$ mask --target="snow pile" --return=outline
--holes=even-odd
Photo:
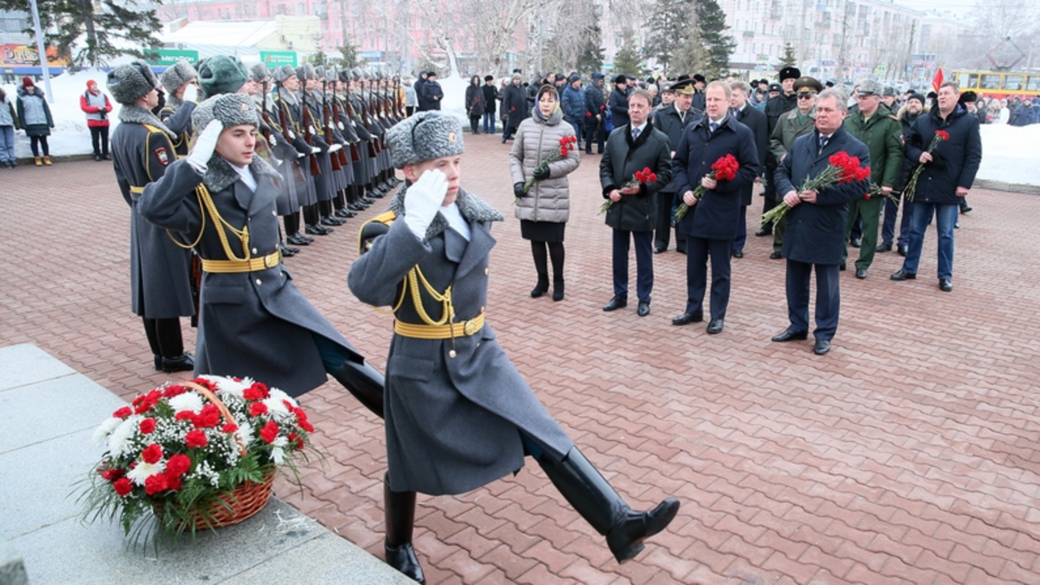
[[[440,85],[444,95],[442,100],[441,111],[457,118],[462,122],[464,128],[468,128],[468,118],[466,114],[465,103],[465,94],[469,81],[456,75],[442,79],[438,78],[438,82]]]
[[[1040,142],[1040,124],[1019,127],[997,124],[981,125],[981,134],[983,146],[983,155],[977,178],[1015,184],[1040,185],[1040,154],[1036,151]]]

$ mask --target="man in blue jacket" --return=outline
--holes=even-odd
[[[564,118],[574,129],[579,145],[581,144],[582,136],[582,129],[585,121],[586,103],[586,98],[585,93],[581,86],[581,78],[576,74],[570,77],[568,86],[564,88],[561,98],[562,103],[561,106],[564,114]]]
[[[684,130],[674,158],[675,181],[683,201],[690,209],[678,226],[678,231],[686,235],[687,265],[687,303],[685,312],[672,320],[673,325],[682,325],[703,320],[702,305],[706,287],[707,261],[711,257],[712,277],[710,310],[711,318],[706,333],[716,334],[722,331],[730,290],[730,259],[733,242],[738,234],[739,219],[742,212],[742,190],[750,187],[760,171],[755,135],[748,127],[738,122],[729,109],[733,94],[730,86],[722,81],[713,81],[705,90],[705,116]],[[708,177],[713,164],[727,155],[735,156],[740,168],[733,180],[718,180]],[[699,185],[707,189],[700,201],[693,196],[693,190]]]
[[[775,342],[804,340],[808,337],[810,280],[814,267],[817,276],[816,321],[814,354],[821,355],[828,353],[837,328],[840,308],[839,269],[844,250],[844,230],[850,201],[863,195],[869,187],[869,179],[835,184],[817,191],[798,189],[806,180],[817,176],[829,166],[829,157],[843,151],[849,155],[858,158],[862,167],[870,167],[870,156],[867,146],[846,132],[842,125],[847,113],[847,96],[833,88],[820,92],[816,108],[815,132],[798,137],[774,174],[778,194],[783,194],[782,204],[792,208],[787,214],[787,226],[781,254],[787,259],[786,288],[790,323],[786,330],[771,339]]]
[[[597,72],[592,75],[592,83],[585,89],[585,103],[586,107],[585,122],[585,154],[592,154],[592,142],[595,137],[597,143],[597,154],[603,154],[605,139],[604,123],[607,111],[603,87],[604,83],[604,74]]]
[[[896,281],[915,279],[918,271],[925,231],[934,213],[938,236],[938,268],[939,288],[946,293],[952,291],[952,273],[954,250],[954,229],[958,214],[958,202],[967,195],[973,183],[981,161],[982,149],[978,118],[969,114],[963,105],[958,103],[959,88],[954,82],[948,82],[939,87],[936,107],[915,121],[905,139],[905,153],[907,157],[924,165],[913,196],[914,205],[908,251],[902,268],[889,278]],[[938,131],[945,131],[950,138],[940,141],[930,154],[927,149]]]

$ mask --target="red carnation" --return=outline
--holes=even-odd
[[[168,480],[165,474],[159,473],[148,477],[145,481],[145,490],[147,495],[153,495],[159,493],[168,489]]]
[[[200,377],[193,379],[193,382],[213,392],[217,392],[217,388],[215,384],[208,380]]]
[[[164,478],[167,488],[172,491],[177,491],[183,486],[183,482],[180,476],[169,474],[171,473],[167,472],[163,474]]]
[[[120,496],[125,496],[129,494],[132,490],[132,486],[128,478],[122,477],[115,481],[112,485],[116,493]]]
[[[274,421],[270,421],[261,429],[260,434],[261,438],[268,444],[274,442],[278,435],[280,428]]]
[[[300,425],[305,431],[309,432],[313,432],[314,428],[309,422],[307,415],[302,408],[296,407],[293,411]]]
[[[568,156],[568,150],[565,146],[560,148],[560,154],[561,158],[564,158]]]
[[[194,418],[193,422],[196,428],[213,428],[220,424],[221,420],[220,412],[214,404],[206,404],[202,409],[198,415]]]
[[[268,398],[270,395],[268,387],[264,384],[259,382],[255,382],[247,389],[243,392],[243,397],[248,400],[260,400]]]
[[[236,424],[232,423],[227,423],[221,428],[222,432],[230,434],[236,432],[239,428]]]
[[[208,445],[208,440],[204,432],[199,430],[194,430],[186,433],[184,440],[187,447],[192,448],[204,447]]]
[[[166,465],[166,473],[172,476],[177,477],[181,476],[189,470],[191,465],[191,460],[186,454],[176,454],[171,456]]]
[[[107,468],[105,469],[99,469],[99,474],[107,481],[113,482],[118,479],[124,475],[123,469],[113,468]]]
[[[116,418],[120,418],[124,419],[130,416],[133,412],[131,408],[127,406],[124,406],[115,411],[112,416]]]
[[[948,132],[943,130],[937,130],[935,134],[942,140],[945,141],[950,139],[950,136]]]
[[[302,450],[304,447],[304,441],[298,434],[294,433],[290,433],[288,436],[288,440],[291,447],[295,450]]]
[[[182,394],[188,391],[185,387],[178,385],[169,385],[163,392],[163,396],[167,398],[171,398]]]
[[[160,445],[153,443],[144,449],[142,453],[142,459],[149,464],[155,464],[162,458],[163,452],[162,448]]]
[[[186,420],[194,423],[196,416],[194,412],[187,410],[181,411],[176,414],[175,417],[176,420]]]
[[[268,413],[268,407],[264,403],[260,402],[254,402],[250,407],[249,411],[249,415],[253,417],[257,417],[264,414]]]
[[[156,420],[153,418],[146,418],[140,422],[139,427],[141,433],[146,435],[150,434],[155,431],[156,425]]]
[[[637,171],[634,173],[634,177],[640,182],[645,182],[645,177],[642,172],[643,171]]]

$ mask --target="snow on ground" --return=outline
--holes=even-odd
[[[1040,185],[1040,155],[1035,148],[1040,142],[1040,123],[1025,127],[1015,127],[1004,125],[985,125],[981,127],[983,146],[983,158],[977,178],[1016,184]],[[104,89],[106,73],[93,69],[72,74],[66,73],[51,79],[51,83],[54,99],[50,106],[56,126],[49,139],[51,155],[58,156],[92,153],[90,137],[84,114],[79,107],[79,97],[85,92],[87,79],[94,79]],[[439,80],[444,94],[441,111],[456,117],[468,128],[464,102],[468,79],[455,76]],[[16,135],[16,155],[20,158],[32,156],[28,138],[21,132]],[[114,125],[118,119],[119,104],[113,102],[113,112],[109,115]],[[16,95],[14,85],[5,85],[4,90],[11,96]],[[38,86],[44,89],[42,82]]]

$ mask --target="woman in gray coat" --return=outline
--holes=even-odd
[[[20,124],[30,138],[36,166],[52,165],[49,155],[48,137],[54,125],[53,119],[43,91],[36,87],[31,78],[24,76],[22,86],[17,87],[17,112]],[[42,159],[40,152],[42,147]]]
[[[564,262],[564,229],[569,216],[569,187],[567,175],[578,168],[580,161],[577,145],[569,151],[568,156],[550,163],[544,169],[539,166],[561,148],[561,139],[576,136],[571,124],[561,124],[563,117],[556,90],[552,85],[545,85],[539,91],[534,115],[520,124],[509,158],[511,174],[517,199],[515,213],[521,224],[521,236],[530,241],[538,279],[536,286],[530,293],[535,299],[547,292],[549,285],[546,246],[552,260],[553,270],[553,300],[558,301],[564,298],[563,266]],[[526,192],[522,188],[529,177],[536,180]]]
[[[649,512],[634,512],[582,454],[545,409],[497,343],[493,330],[485,323],[492,222],[502,220],[500,212],[458,186],[463,142],[461,124],[453,117],[425,111],[390,128],[386,137],[395,163],[408,181],[395,197],[389,211],[361,228],[362,255],[354,262],[347,279],[352,292],[366,304],[392,307],[396,317],[386,372],[385,415],[389,467],[384,491],[386,522],[385,554],[388,564],[422,584],[424,577],[412,544],[416,491],[434,495],[464,493],[522,468],[525,455],[532,455],[566,499],[606,540],[619,563],[631,559],[643,549],[642,540],[663,530],[676,515],[680,503],[669,498]]]

